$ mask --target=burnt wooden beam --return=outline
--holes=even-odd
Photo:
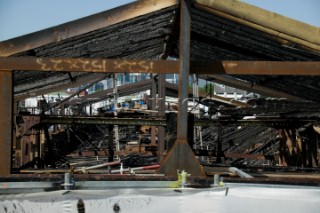
[[[0,42],[0,56],[9,56],[21,52],[26,51],[55,42],[59,42],[63,40],[113,25],[128,20],[170,7],[178,4],[178,0],[141,0],[99,13],[80,19],[36,32],[15,38],[6,41]]]
[[[0,70],[5,71],[15,70],[34,71],[76,72],[121,73],[147,73],[168,74],[179,73],[179,61],[150,60],[128,59],[102,59],[80,58],[48,58],[26,57],[2,57],[0,60]],[[201,74],[216,74],[239,75],[307,75],[311,76],[320,75],[320,62],[316,61],[190,61],[190,73]]]

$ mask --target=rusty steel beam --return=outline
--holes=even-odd
[[[179,96],[178,105],[179,113],[178,111],[177,128],[177,142],[186,143],[187,139],[188,103],[186,100],[188,100],[188,93],[190,66],[190,50],[191,32],[191,20],[189,8],[191,3],[187,0],[181,0],[180,3],[181,4],[180,9],[180,34],[179,43],[180,41],[179,48],[179,81],[178,92]]]
[[[320,75],[320,63],[317,61],[255,61],[192,61],[191,66],[192,72],[198,74],[217,74],[240,75]]]
[[[132,118],[119,118],[97,117],[84,117],[64,116],[42,116],[40,119],[40,123],[51,124],[84,124],[91,125],[89,124],[104,125],[131,125],[133,126],[138,125],[159,126],[166,126],[166,120],[162,119],[154,119],[140,118],[136,119]]]
[[[204,170],[199,161],[195,156],[191,148],[188,143],[187,133],[188,131],[188,98],[189,94],[188,93],[190,62],[190,50],[191,32],[190,34],[191,25],[190,8],[191,0],[180,0],[180,18],[179,59],[179,87],[178,91],[179,95],[178,107],[177,132],[177,140],[169,151],[166,157],[161,162],[160,173],[163,173],[167,175],[176,175],[178,170],[184,170],[188,173],[194,176],[205,176]]]
[[[141,0],[128,4],[106,11],[99,13],[80,19],[63,24],[36,32],[8,40],[0,43],[0,56],[9,56],[21,52],[33,49],[41,46],[60,41],[106,27],[150,13],[156,11],[170,7],[178,4],[178,0]]]
[[[26,132],[31,128],[36,125],[40,123],[45,124],[76,124],[99,125],[131,125],[133,126],[138,125],[161,126],[163,127],[167,126],[167,122],[165,119],[143,118],[123,118],[105,117],[93,116],[89,117],[69,116],[50,116],[28,115],[19,115],[26,123],[22,124],[25,126],[17,126],[18,136]],[[195,126],[213,126],[217,127],[222,126],[266,126],[278,128],[294,127],[298,127],[304,124],[309,123],[315,122],[315,119],[310,119],[302,118],[295,120],[278,118],[262,119],[254,119],[250,120],[229,118],[231,119],[225,119],[195,120],[194,123]]]
[[[12,106],[13,88],[13,76],[12,72],[2,71],[4,72],[0,72],[0,98],[1,102],[0,107],[0,117],[1,115],[0,124],[0,175],[7,175],[11,173],[11,152],[12,146],[11,148],[12,142],[12,110],[13,104]]]
[[[174,61],[153,60],[125,59],[101,59],[79,58],[48,58],[26,57],[2,57],[0,60],[0,70],[12,70],[35,71],[44,71],[67,72],[84,72],[117,73],[175,73],[179,68],[179,64]]]
[[[179,73],[179,65],[182,61],[154,60],[124,59],[103,59],[99,58],[95,59],[87,58],[59,58],[15,57],[0,57],[0,70],[4,71],[8,70],[41,71],[72,72],[83,72],[118,73],[143,73],[166,74],[170,74]],[[320,62],[316,61],[234,61],[190,61],[190,73],[199,74],[222,75],[220,74],[235,75],[307,75],[311,76],[320,75]]]

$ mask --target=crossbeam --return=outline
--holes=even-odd
[[[66,72],[86,72],[113,73],[174,73],[178,71],[179,67],[179,63],[174,61],[152,60],[141,60],[135,59],[131,60],[123,59],[101,59],[79,58],[48,58],[26,57],[4,57],[0,59],[0,69],[5,70],[12,70],[35,71],[43,71]]]
[[[102,59],[80,58],[55,58],[21,57],[0,57],[0,70],[3,71],[17,70],[30,71],[44,71],[67,72],[89,72],[112,73],[143,73],[166,74],[179,74],[179,61],[124,59]],[[209,74],[246,75],[320,75],[320,62],[316,61],[234,61],[190,61],[190,73],[195,74]]]
[[[44,124],[65,124],[100,125],[130,125],[134,126],[136,125],[159,126],[167,126],[167,122],[169,122],[164,119],[144,118],[123,118],[92,116],[90,117],[70,116],[50,116],[28,115],[17,115],[23,118],[19,120],[30,121],[28,120],[38,121],[38,123],[34,123],[34,125],[39,123]],[[305,118],[300,118],[296,120],[286,119],[282,118],[256,119],[249,120],[245,119],[238,119],[231,118],[227,119],[207,119],[195,120],[194,123],[195,126],[255,126],[266,126],[280,128],[291,126],[300,126],[307,123],[312,123],[316,120]],[[29,126],[30,129],[33,126]],[[15,128],[19,129],[18,127]]]

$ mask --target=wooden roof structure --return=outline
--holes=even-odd
[[[179,58],[178,48],[179,9],[177,0],[154,1],[139,1],[97,14],[27,35],[0,42],[0,56],[7,57],[80,58],[135,59],[165,59],[169,56]],[[320,61],[320,32],[319,28],[234,0],[221,1],[207,0],[196,0],[192,2],[191,15],[191,61],[199,61],[204,63],[207,68],[212,65],[203,62],[222,61]],[[203,79],[222,80],[227,85],[230,78],[234,81],[240,79],[255,85],[279,92],[282,97],[286,95],[290,98],[297,98],[314,101],[319,101],[319,76],[309,76],[308,71],[299,70],[301,76],[296,76],[294,70],[292,76],[278,76],[276,65],[272,75],[264,74],[262,69],[257,75],[243,75],[215,76],[215,71],[202,75]],[[70,82],[75,85],[105,77],[101,74],[75,73],[71,76],[65,73],[39,72],[30,72],[16,71],[14,75],[14,88],[15,96],[25,98],[32,94],[36,95],[70,86]],[[78,80],[71,82],[70,78]],[[248,69],[249,65],[241,69]],[[231,86],[237,86],[230,82]]]

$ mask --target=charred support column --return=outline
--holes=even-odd
[[[156,110],[156,102],[157,86],[156,78],[153,73],[152,75],[152,79],[151,94],[151,110]],[[156,145],[156,129],[153,125],[151,128],[151,145],[154,146]]]
[[[11,148],[12,140],[12,108],[13,86],[13,73],[10,71],[0,71],[0,98],[1,102],[0,107],[0,117],[1,115],[0,124],[0,148],[1,146],[0,153],[0,175],[7,175],[11,173],[11,160],[12,146]]]
[[[190,30],[191,26],[190,9],[190,0],[180,0],[180,40],[179,61],[180,65],[179,69],[179,101],[178,105],[179,109],[178,115],[177,136],[177,140],[172,148],[168,153],[166,157],[161,164],[160,172],[169,175],[176,175],[178,170],[184,170],[188,173],[192,175],[197,176],[204,175],[204,171],[198,160],[195,156],[191,148],[188,143],[187,139],[188,123],[188,89],[189,73],[190,65]]]
[[[166,75],[164,74],[159,74],[158,82],[159,104],[159,111],[158,115],[164,118],[165,116],[165,104],[166,86],[166,79],[165,81]],[[165,128],[162,126],[158,126],[158,160],[160,163],[163,159],[163,155],[165,148]]]
[[[113,143],[114,145],[113,141],[114,143],[113,127],[114,126],[110,125],[108,127],[108,162],[113,162],[114,154]]]
[[[217,147],[217,154],[216,163],[221,163],[222,161],[223,154],[222,149],[222,127],[220,124],[217,129],[218,136]]]

